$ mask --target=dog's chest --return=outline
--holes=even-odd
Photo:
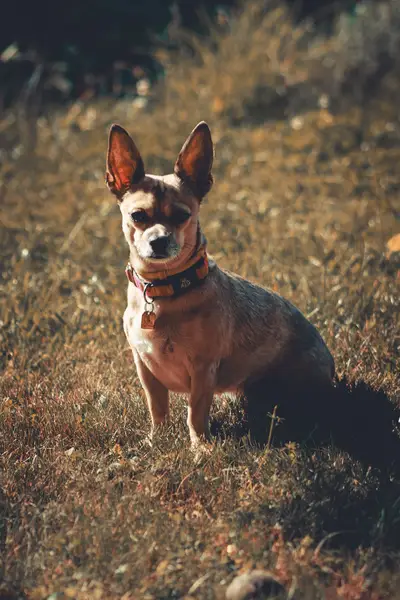
[[[142,312],[128,307],[125,312],[124,319],[124,329],[131,348],[139,355],[140,359],[157,379],[170,390],[181,393],[190,391],[190,379],[187,367],[188,355],[179,329],[175,325],[170,326],[164,325],[160,328],[158,318],[154,329],[142,329]]]

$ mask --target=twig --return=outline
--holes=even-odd
[[[273,432],[274,426],[276,419],[276,414],[278,406],[279,405],[275,405],[271,416],[271,420],[268,438],[266,449],[266,451],[269,451],[271,446]]]

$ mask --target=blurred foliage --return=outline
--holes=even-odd
[[[147,85],[165,77],[165,65],[159,51],[163,49],[172,54],[200,58],[198,48],[207,37],[206,47],[211,54],[219,54],[225,39],[233,39],[238,15],[243,2],[232,0],[219,4],[212,0],[200,2],[151,0],[145,3],[122,0],[93,0],[60,4],[43,0],[34,3],[21,1],[6,4],[5,18],[0,22],[0,111],[10,106],[15,101],[39,114],[51,103],[107,95],[134,98],[143,80]],[[391,85],[399,76],[400,36],[400,0],[319,2],[310,0],[299,6],[292,1],[264,0],[258,3],[248,27],[256,36],[257,43],[253,46],[252,39],[242,40],[242,51],[247,53],[247,62],[243,74],[245,80],[252,76],[255,60],[263,60],[264,72],[256,69],[259,79],[250,92],[246,85],[236,103],[254,114],[269,105],[269,118],[281,118],[314,106],[321,93],[328,96],[331,110],[341,110],[345,102],[368,102],[387,75],[391,75]],[[225,53],[227,69],[223,76],[225,85],[236,67]],[[274,27],[280,27],[279,43],[276,37]],[[293,61],[295,48],[298,58]]]
[[[62,99],[79,96],[89,87],[94,88],[97,94],[112,93],[116,95],[131,90],[139,76],[131,69],[139,67],[154,77],[159,69],[151,54],[155,43],[168,44],[168,29],[183,26],[199,31],[204,27],[204,20],[207,14],[214,14],[218,3],[214,0],[204,0],[200,3],[183,0],[149,0],[145,2],[130,0],[96,0],[61,2],[47,0],[6,2],[0,25],[0,53],[11,46],[18,50],[13,61],[0,61],[0,83],[3,90],[3,103],[8,104],[16,97],[15,89],[28,81],[37,66],[41,64],[47,84],[48,99]],[[224,0],[222,4],[228,8],[235,0]]]

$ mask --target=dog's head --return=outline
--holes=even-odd
[[[138,271],[156,271],[161,269],[176,268],[184,264],[193,253],[198,243],[199,236],[198,213],[201,200],[211,188],[213,179],[211,173],[213,158],[213,145],[209,128],[205,122],[201,122],[195,128],[185,142],[176,161],[173,174],[162,176],[145,174],[144,164],[140,154],[132,139],[124,129],[117,125],[113,125],[110,132],[107,160],[106,182],[110,190],[118,198],[123,220],[123,231],[131,250],[131,260]]]

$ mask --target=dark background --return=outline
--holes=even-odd
[[[4,2],[0,22],[0,53],[13,44],[18,50],[18,55],[12,60],[0,60],[0,81],[3,108],[16,99],[36,69],[40,68],[40,81],[47,81],[46,96],[49,100],[60,101],[80,96],[90,88],[91,93],[121,95],[127,94],[138,78],[144,76],[154,79],[160,75],[160,68],[152,56],[155,45],[173,46],[169,30],[171,23],[201,33],[205,26],[206,15],[214,19],[220,14],[229,15],[239,3],[234,0],[204,0],[200,2],[187,0],[83,0],[58,1],[52,0],[15,0]],[[343,0],[336,2],[329,0],[303,0],[302,2],[287,0],[292,7],[298,20],[311,16],[321,26],[326,26],[334,12],[340,10],[351,10],[356,4],[355,0]]]

